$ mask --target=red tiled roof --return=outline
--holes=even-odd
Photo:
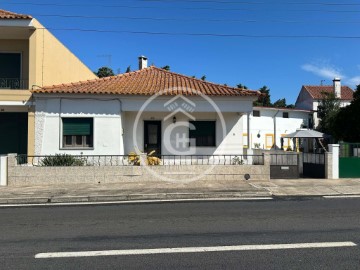
[[[33,18],[29,15],[27,15],[19,14],[15,13],[0,9],[0,19],[31,19]]]
[[[152,66],[144,69],[119,75],[92,80],[78,82],[74,83],[50,86],[32,90],[33,93],[44,93],[89,94],[110,94],[133,95],[153,95],[159,93],[163,95],[197,95],[196,91],[203,94],[213,96],[259,96],[261,93],[257,91],[245,90],[212,83],[193,78]],[[170,91],[169,89],[175,89]]]
[[[333,88],[333,86],[315,86],[305,85],[304,88],[310,94],[313,99],[322,99],[323,97],[322,93],[324,92],[326,93],[330,93],[334,91]],[[349,87],[347,86],[341,86],[341,99],[344,100],[352,100],[354,91]]]

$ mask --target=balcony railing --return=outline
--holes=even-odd
[[[17,78],[0,78],[0,89],[28,89],[28,80],[25,80]]]

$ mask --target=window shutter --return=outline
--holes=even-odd
[[[200,136],[214,136],[215,134],[215,121],[190,121],[190,124],[193,124],[195,128],[196,129],[192,129],[190,128],[189,134],[190,136],[188,137],[192,138]]]
[[[216,125],[216,121],[189,121],[190,125],[189,134],[189,138],[194,139],[196,139],[196,146],[215,146]],[[195,129],[191,128],[195,127]]]
[[[93,119],[91,118],[63,118],[63,135],[91,135],[92,133]]]

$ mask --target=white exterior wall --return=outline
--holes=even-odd
[[[205,120],[216,121],[216,147],[188,147],[184,148],[184,151],[192,151],[191,154],[206,155],[235,154],[243,154],[243,147],[241,137],[243,133],[243,126],[241,114],[235,113],[222,113],[223,119],[224,119],[225,129],[223,129],[222,121],[221,120],[217,113],[200,112],[191,114],[197,120]],[[134,145],[138,146],[140,151],[143,151],[144,147],[144,121],[161,121],[162,136],[166,129],[172,127],[173,124],[171,116],[169,119],[163,120],[168,114],[161,112],[148,112],[140,116],[138,121],[136,121],[137,112],[125,112],[124,115],[125,122],[124,129],[124,138],[125,154],[135,150]],[[189,135],[189,126],[185,125],[192,119],[181,113],[176,114],[177,123],[183,122],[184,124],[177,129],[176,130],[177,133],[184,134],[188,139]],[[174,153],[165,145],[169,145],[163,135],[161,148],[162,150],[162,155],[171,155]],[[174,132],[170,138],[171,145],[176,145],[176,138]],[[134,134],[134,129],[136,126],[136,134]]]
[[[76,155],[124,155],[134,150],[133,131],[136,115],[146,101],[146,97],[135,97],[123,96],[104,98],[98,98],[98,96],[78,96],[74,98],[69,95],[63,97],[36,95],[35,133],[35,155],[52,155],[58,153],[66,153]],[[213,98],[213,105],[194,96],[191,100],[195,103],[195,109],[190,115],[197,120],[211,120],[216,121],[216,147],[202,147],[192,148],[194,154],[242,154],[243,147],[242,136],[244,132],[243,113],[252,110],[252,98],[237,97],[227,98]],[[62,117],[90,117],[94,119],[94,134],[93,138],[94,148],[68,149],[62,147]],[[144,120],[162,120],[162,151],[162,155],[173,154],[166,148],[163,134],[165,130],[173,124],[171,115],[168,120],[163,120],[171,112],[164,106],[165,102],[174,97],[167,97],[149,104],[139,118],[137,130],[135,137],[139,150],[143,150],[144,144]],[[187,123],[192,119],[180,111],[175,114],[177,123],[183,121]],[[180,132],[188,137],[189,130],[187,126],[180,127]],[[224,120],[225,129],[223,129],[221,118],[214,110],[214,103]],[[174,141],[176,137],[172,136],[169,141]],[[177,101],[180,105],[183,101]]]
[[[310,112],[297,111],[291,110],[280,110],[263,108],[260,109],[255,107],[254,110],[260,110],[260,117],[254,117],[251,113],[250,120],[250,132],[250,136],[251,148],[255,148],[255,143],[260,145],[260,149],[271,149],[272,144],[266,144],[266,138],[273,137],[272,142],[275,142],[274,121],[274,117],[277,112],[276,120],[276,144],[280,149],[281,145],[281,135],[288,134],[294,132],[305,124],[308,125],[308,121]],[[284,147],[289,145],[293,148],[292,142],[288,139],[284,139]],[[246,133],[247,121],[246,116],[243,117],[244,129],[245,133]],[[283,112],[289,112],[289,118],[283,118]],[[243,137],[243,141],[246,141],[246,134]],[[260,134],[259,138],[256,136]]]
[[[76,155],[84,154],[85,155],[119,155],[123,154],[122,126],[121,117],[121,107],[119,101],[115,100],[76,99],[64,99],[56,98],[54,99],[37,99],[35,119],[35,155],[48,155],[58,153],[66,153]],[[61,117],[89,117],[93,118],[94,138],[94,147],[91,149],[66,149],[62,148],[62,124]]]
[[[313,110],[313,99],[308,92],[304,90],[304,88],[303,87],[300,91],[300,92],[295,104],[296,108],[306,110]]]

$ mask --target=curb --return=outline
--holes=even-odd
[[[230,192],[228,193],[166,193],[144,194],[132,194],[110,195],[70,196],[37,197],[9,198],[4,198],[0,199],[0,204],[4,205],[9,204],[46,204],[69,203],[114,202],[114,201],[121,202],[141,201],[162,200],[187,200],[212,199],[216,200],[227,199],[245,199],[243,198],[252,199],[268,197],[272,198],[271,194],[267,192],[247,192],[243,193],[239,192]]]

